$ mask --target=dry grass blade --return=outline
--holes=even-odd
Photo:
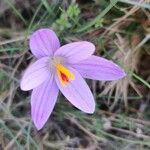
[[[129,10],[125,11],[125,15],[122,17],[118,19],[110,26],[109,27],[103,34],[104,37],[107,33],[109,35],[115,33],[113,32],[117,31],[120,26],[124,23],[126,19],[140,9],[140,7],[139,6],[135,6],[133,7],[128,11]],[[145,1],[144,0],[140,0],[139,3],[139,4],[143,2]],[[145,0],[146,3],[147,0]],[[111,30],[112,29],[114,30]]]
[[[26,1],[18,0],[8,0],[0,2],[0,86],[0,150],[76,150],[136,150],[140,148],[143,150],[148,150],[150,147],[150,123],[149,119],[150,113],[149,108],[150,100],[149,88],[150,74],[149,65],[150,59],[149,45],[150,33],[149,22],[150,18],[149,5],[150,0],[114,0],[110,1],[104,0],[85,1],[81,0],[62,1],[46,0],[30,0]],[[62,45],[74,41],[90,41],[95,44],[96,49],[95,55],[100,55],[117,63],[121,67],[125,69],[127,76],[120,80],[110,82],[92,81],[87,82],[93,93],[96,103],[96,110],[94,114],[86,114],[73,107],[60,95],[58,98],[58,102],[49,119],[45,125],[41,130],[37,131],[35,126],[32,122],[32,116],[30,100],[31,95],[31,91],[21,91],[20,86],[20,79],[22,74],[29,65],[35,60],[30,50],[29,43],[30,34],[40,28],[53,28],[58,35]]]

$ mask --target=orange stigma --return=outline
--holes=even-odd
[[[74,76],[67,68],[60,64],[58,64],[56,65],[57,73],[60,83],[64,86],[65,86],[72,80],[74,80]]]

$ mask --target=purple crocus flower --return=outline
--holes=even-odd
[[[32,118],[35,125],[38,130],[42,128],[48,119],[53,109],[56,102],[59,90],[60,90],[65,97],[76,107],[86,113],[93,113],[95,109],[95,102],[92,94],[88,86],[83,78],[108,81],[111,80],[117,80],[125,76],[125,72],[118,66],[112,62],[106,59],[99,57],[93,55],[95,47],[92,43],[85,41],[76,42],[70,43],[60,47],[60,42],[54,31],[44,28],[46,29],[40,29],[33,33],[30,39],[30,47],[33,54],[38,60],[34,63],[28,67],[28,68],[25,72],[21,81],[21,90],[27,91],[33,89],[31,97],[31,108]]]

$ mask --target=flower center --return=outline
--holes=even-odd
[[[70,71],[70,70],[65,67],[61,64],[57,64],[56,67],[57,73],[60,83],[64,86],[65,86],[72,80],[74,80],[74,76]]]
[[[71,71],[63,65],[64,63],[64,62],[63,58],[59,57],[55,57],[53,58],[52,58],[50,63],[54,69],[55,69],[59,80],[62,86],[67,86],[67,85],[71,80],[75,80],[73,79],[75,78],[73,73],[71,73]]]

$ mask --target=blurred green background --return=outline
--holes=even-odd
[[[57,0],[0,0],[0,150],[150,150],[150,56],[150,45],[149,41],[150,37],[150,0]],[[88,115],[83,113],[75,108],[66,101],[64,97],[60,94],[54,110],[48,121],[42,130],[37,131],[31,120],[30,107],[30,92],[24,92],[20,90],[19,83],[23,72],[28,65],[35,60],[30,51],[28,44],[28,39],[32,32],[43,27],[52,28],[60,38],[62,45],[67,43],[82,40],[92,41],[96,46],[96,54],[115,62],[125,69],[128,76],[118,81],[108,82],[95,81],[87,80],[87,81],[94,95],[97,105],[96,112],[92,115]]]

